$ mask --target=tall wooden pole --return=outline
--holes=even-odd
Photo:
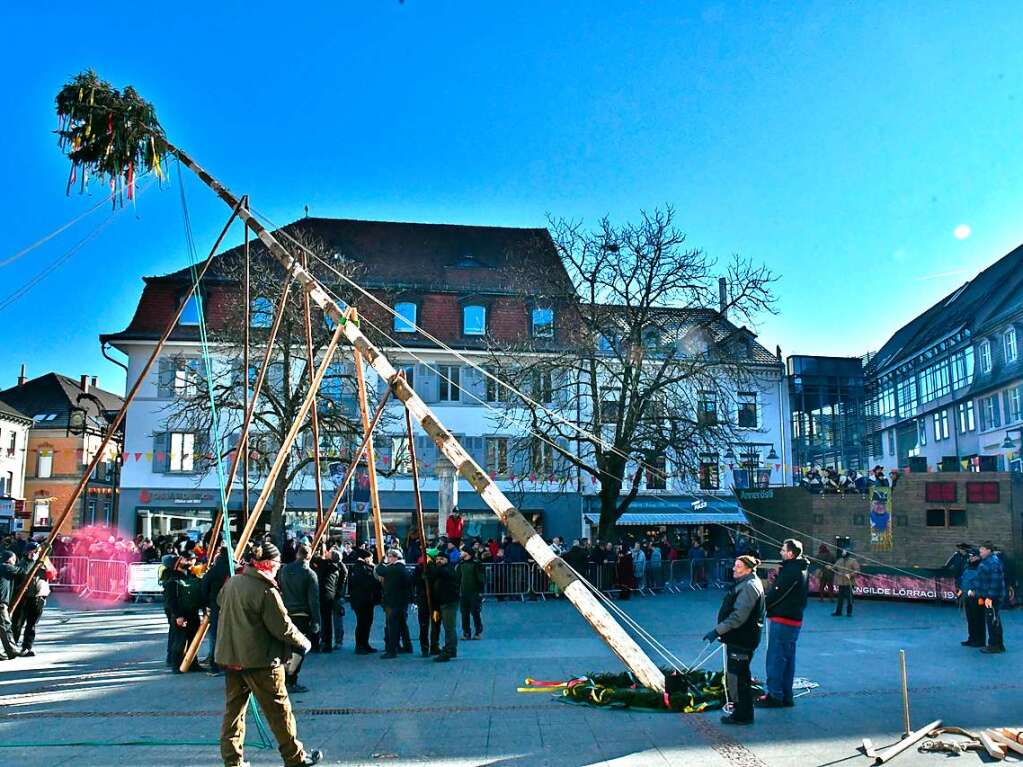
[[[100,461],[106,454],[107,448],[123,422],[129,407],[135,399],[155,362],[170,336],[177,326],[185,307],[212,263],[218,249],[241,210],[241,201],[236,201],[231,215],[216,240],[207,258],[201,267],[194,282],[183,297],[175,313],[167,325],[127,395],[122,406],[115,417],[74,489],[64,508],[53,523],[49,534],[40,554],[33,562],[22,585],[10,606],[11,614],[15,611],[42,562],[50,553],[53,542],[58,535],[63,524],[75,506]]]
[[[250,316],[251,312],[250,258],[249,239],[249,227],[246,225],[244,232],[244,298],[245,302],[243,342],[243,378],[244,382],[243,393],[243,405],[245,412],[248,412],[249,400],[249,380],[251,320]],[[239,516],[242,526],[247,521],[250,501],[250,451],[247,444],[243,447],[239,436],[238,450],[242,451],[243,464],[242,468],[243,476],[242,511]]]
[[[426,552],[428,547],[420,488],[417,458],[414,443],[414,430],[410,412],[406,408],[404,415],[406,424],[411,473],[413,485],[414,500],[420,539],[420,545],[423,560],[422,573],[426,599],[431,621],[433,614],[431,587],[427,573],[427,556]],[[405,380],[404,373],[400,373],[402,380]]]
[[[311,428],[313,443],[314,480],[316,499],[317,521],[317,529],[322,524],[324,515],[320,466],[320,450],[318,412],[317,404],[314,398],[311,410]],[[307,292],[303,292],[304,318],[305,337],[307,349],[307,368],[309,380],[311,387],[314,374],[314,353],[311,320],[311,311],[309,297]],[[303,264],[308,269],[308,261],[304,257]]]
[[[661,693],[664,689],[664,675],[596,598],[568,565],[554,552],[525,518],[447,429],[408,383],[398,378],[398,372],[382,353],[362,332],[357,323],[345,321],[342,309],[319,283],[248,210],[238,212],[268,250],[302,285],[314,303],[328,316],[338,322],[347,339],[390,387],[442,453],[496,515],[515,540],[520,543],[623,662],[645,686]],[[168,142],[168,149],[226,203],[233,206],[237,205],[237,198],[186,153]]]
[[[382,524],[376,473],[375,455],[370,424],[362,354],[355,348],[354,358],[360,414],[364,433],[366,437],[366,454],[371,510],[372,512],[378,562],[383,562],[384,554]],[[353,321],[357,321],[357,316],[352,312]]]

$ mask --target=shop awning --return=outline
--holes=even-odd
[[[730,512],[679,512],[657,513],[624,513],[615,524],[619,526],[695,525],[716,524],[728,525],[733,524],[748,524],[748,520],[742,510],[737,508]]]

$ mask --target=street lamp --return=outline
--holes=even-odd
[[[767,456],[765,460],[772,461],[776,461],[779,457],[772,444],[770,451]]]
[[[1015,432],[1021,434],[1021,439],[1023,439],[1023,428],[1013,428],[1009,429],[1006,429],[1006,435],[1000,449],[1007,450],[1012,450],[1015,446],[1015,441],[1010,438],[1009,434]]]

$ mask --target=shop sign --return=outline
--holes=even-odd
[[[139,495],[140,503],[149,504],[170,503],[176,505],[188,506],[193,505],[209,505],[217,502],[218,496],[214,491],[202,490],[191,491],[185,490],[157,490],[141,489]]]

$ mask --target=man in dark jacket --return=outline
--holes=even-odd
[[[295,560],[281,568],[279,576],[282,599],[292,621],[305,636],[312,637],[319,632],[320,613],[319,588],[316,574],[311,570],[309,563],[311,552],[308,544],[299,544],[295,551]],[[298,683],[298,676],[304,660],[304,653],[293,652],[293,656],[288,665],[288,675],[286,681],[289,691],[295,693],[304,693],[308,689]]]
[[[384,562],[376,566],[374,573],[381,582],[381,603],[384,609],[386,625],[385,632],[385,652],[380,659],[393,659],[397,657],[398,652],[411,653],[412,649],[407,622],[407,612],[412,593],[411,578],[398,549],[387,549]]]
[[[215,674],[220,672],[214,660],[214,655],[219,617],[219,608],[217,600],[220,590],[230,576],[228,561],[229,554],[224,546],[221,547],[211,566],[203,576],[201,589],[204,603],[209,607],[209,626],[208,630],[210,647],[208,665],[209,671]]]
[[[433,576],[430,586],[434,612],[444,628],[444,646],[435,658],[435,662],[447,662],[457,656],[456,612],[459,600],[459,584],[453,569],[449,567],[447,558],[443,552],[439,552],[435,559],[435,564],[431,571]]]
[[[1000,616],[1000,606],[1005,596],[1005,582],[1002,564],[991,542],[986,542],[980,546],[980,562],[976,584],[978,603],[982,605],[985,611],[985,619],[988,636],[987,645],[981,649],[981,653],[996,654],[1005,652],[1003,636],[1003,628]]]
[[[456,568],[456,574],[459,582],[460,594],[459,602],[462,628],[462,640],[468,640],[473,638],[479,639],[484,631],[481,617],[482,599],[482,593],[485,581],[485,574],[483,566],[476,558],[471,551],[465,551],[462,558]],[[474,627],[475,631],[471,636],[470,629]],[[473,625],[470,625],[470,617]]]
[[[794,539],[786,539],[781,546],[782,565],[774,581],[765,594],[766,613],[769,623],[769,634],[766,667],[767,693],[756,701],[764,707],[790,707],[794,705],[792,685],[794,677],[796,648],[808,595],[808,561],[802,557],[802,544]]]
[[[34,657],[33,646],[36,634],[36,625],[42,616],[49,593],[48,573],[53,572],[52,566],[46,558],[42,565],[36,570],[22,600],[13,616],[13,638],[16,644],[20,639],[22,646],[21,656]],[[26,549],[25,559],[14,582],[15,594],[22,587],[34,562],[40,555],[42,550],[37,543],[31,542]]]
[[[750,666],[752,657],[760,642],[764,617],[765,607],[763,587],[755,571],[760,562],[748,554],[736,558],[733,567],[733,584],[726,594],[718,613],[718,625],[703,637],[708,642],[718,640],[724,644],[727,653],[726,676],[727,691],[733,704],[732,714],[721,717],[722,724],[737,725],[753,724],[754,715]]]
[[[284,663],[289,655],[289,645],[307,652],[311,644],[288,617],[275,579],[281,565],[279,549],[269,542],[255,549],[252,563],[228,581],[218,594],[221,613],[215,656],[216,663],[225,670],[225,708],[220,739],[221,753],[225,766],[232,767],[245,765],[243,753],[246,711],[250,698],[254,695],[279,745],[279,751],[287,767],[301,767],[317,764],[323,756],[319,750],[306,752],[297,737],[297,730],[285,681]]]
[[[169,628],[172,638],[170,649],[170,663],[173,671],[178,674],[186,651],[200,624],[199,611],[203,605],[201,583],[192,570],[195,564],[195,552],[187,549],[176,557],[173,568],[164,573],[164,603],[170,622]],[[195,660],[189,667],[189,671],[197,672],[204,670],[199,662]]]
[[[963,603],[968,630],[968,639],[960,643],[965,646],[982,648],[986,645],[986,636],[985,613],[983,605],[978,603],[977,588],[977,582],[979,573],[980,557],[979,552],[973,551],[971,554],[966,567],[958,581],[960,589],[959,595]]]
[[[374,616],[374,608],[381,602],[381,585],[375,577],[370,563],[372,555],[368,550],[360,548],[355,550],[356,558],[349,567],[349,601],[356,616],[355,639],[355,654],[363,655],[378,652],[368,643]]]
[[[440,654],[439,645],[440,623],[432,617],[434,612],[430,586],[433,576],[434,559],[439,552],[434,548],[428,548],[424,557],[417,563],[413,576],[419,628],[419,641],[422,657],[436,656]]]
[[[7,660],[17,657],[18,653],[12,634],[12,620],[10,610],[10,605],[16,593],[14,586],[20,572],[17,566],[17,555],[12,551],[1,549],[0,554],[0,642],[6,655],[3,659]]]
[[[314,651],[329,653],[334,649],[335,643],[334,626],[336,612],[339,606],[342,562],[340,552],[333,548],[322,556],[314,556],[309,565],[317,577],[319,590],[320,622],[321,631],[317,641],[314,645]],[[341,635],[335,639],[340,644]]]

